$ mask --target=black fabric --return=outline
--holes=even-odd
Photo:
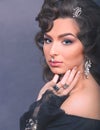
[[[46,130],[100,130],[100,121],[98,120],[97,120],[86,118],[81,117],[77,116],[64,114],[63,116],[58,119],[57,119],[49,124]]]
[[[39,101],[33,103],[30,107],[28,112],[24,113],[20,120],[20,130],[25,130],[28,120],[31,118],[33,121],[36,120],[38,121],[37,125],[37,129],[35,130],[90,130],[100,130],[100,120],[91,119],[89,118],[85,118],[77,116],[65,114],[66,113],[62,110],[60,108],[61,105],[68,96],[64,96],[60,97],[56,95],[51,91],[47,90]],[[31,128],[29,124],[29,130],[32,130],[32,126]]]

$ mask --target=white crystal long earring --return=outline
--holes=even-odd
[[[91,61],[89,60],[91,59],[87,59],[85,63],[85,67],[84,74],[85,72],[85,76],[87,79],[90,72],[90,69],[92,65]]]

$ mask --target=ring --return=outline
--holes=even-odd
[[[65,84],[63,86],[64,90],[65,89],[69,87],[69,85]]]
[[[53,89],[57,92],[60,88],[56,85],[52,87],[54,88]]]

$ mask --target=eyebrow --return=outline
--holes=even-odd
[[[76,38],[77,38],[77,36],[71,33],[63,33],[65,34],[60,34],[58,37],[60,38],[71,35],[72,36]],[[51,38],[51,36],[47,34],[45,34],[43,35]]]
[[[76,38],[78,37],[71,33],[65,33],[58,36],[60,38],[71,35],[72,36]]]

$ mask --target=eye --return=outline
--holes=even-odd
[[[51,43],[52,41],[52,40],[48,38],[44,38],[44,43],[47,44]]]
[[[67,39],[68,40],[64,40],[62,43],[65,45],[68,45],[74,43],[72,41]]]

